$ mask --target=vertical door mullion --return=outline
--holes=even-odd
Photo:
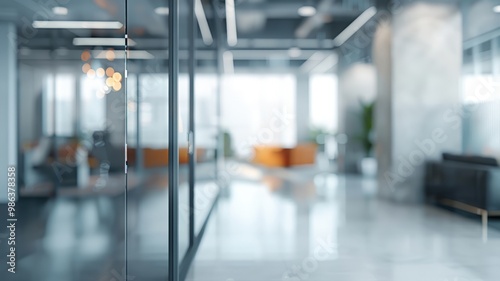
[[[194,202],[195,170],[196,156],[195,133],[195,124],[194,120],[195,116],[194,110],[195,88],[195,68],[196,64],[195,51],[195,39],[196,25],[194,12],[196,0],[190,0],[189,23],[189,66],[189,125],[188,142],[189,164],[189,237],[189,248],[193,247],[194,241],[194,206]]]
[[[128,110],[127,106],[128,102],[128,67],[127,63],[128,55],[128,0],[125,0],[124,6],[125,4],[124,14],[125,18],[124,35],[124,54],[125,52],[124,61],[124,93],[125,91],[124,100],[124,112],[125,116],[124,125],[125,130],[124,137],[125,146],[124,151],[124,156],[125,161],[124,166],[125,175],[124,200],[124,234],[124,253],[125,257],[124,262],[124,266],[125,276],[128,276],[128,210],[128,157],[127,153],[128,143]]]
[[[169,213],[168,217],[169,227],[168,248],[169,253],[168,268],[168,281],[179,281],[179,275],[178,222],[178,167],[179,163],[178,150],[178,72],[179,68],[178,61],[179,36],[178,31],[178,15],[179,11],[178,4],[178,0],[171,0],[169,1],[168,34],[168,75],[169,79],[168,84],[168,101],[169,117],[168,121],[169,129],[168,162],[169,164],[168,169]]]

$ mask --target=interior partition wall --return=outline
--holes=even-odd
[[[0,7],[0,63],[7,66],[2,73],[8,87],[3,105],[13,104],[0,121],[9,134],[1,139],[11,156],[1,161],[2,167],[10,165],[16,168],[17,232],[17,280],[184,280],[218,196],[217,165],[220,144],[218,117],[220,67],[218,60],[220,46],[215,25],[219,19],[212,2],[196,0],[162,0],[146,2],[138,0],[41,2],[25,0],[1,2]],[[5,267],[7,249],[3,239],[7,227],[0,228],[0,280],[11,280]],[[0,207],[7,209],[7,186],[2,184]],[[207,28],[212,40],[203,37],[199,27],[200,21]],[[3,225],[7,220],[3,211],[0,217]]]
[[[500,113],[498,109],[500,105],[500,95],[498,90],[500,83],[500,26],[498,22],[499,14],[492,12],[497,3],[482,0],[471,3],[462,3],[462,9],[463,19],[462,26],[464,37],[463,46],[461,88],[461,106],[456,110],[457,114],[449,114],[454,126],[461,121],[462,125],[462,143],[463,153],[497,158],[500,153]]]
[[[142,34],[129,31],[129,38],[138,44],[128,48],[127,68],[129,72],[128,95],[128,141],[129,185],[135,181],[143,183],[137,191],[129,190],[128,205],[128,236],[127,271],[130,276],[146,280],[153,279],[184,280],[195,254],[211,211],[215,205],[218,195],[217,176],[214,161],[217,154],[218,124],[205,112],[213,112],[217,106],[217,88],[212,87],[219,79],[216,57],[219,48],[214,40],[210,42],[200,41],[199,20],[208,22],[213,36],[218,36],[212,26],[216,19],[211,2],[194,1],[164,1],[156,8],[154,17],[159,17],[158,26],[162,43],[160,49],[138,50]],[[128,22],[137,22],[140,18],[136,11],[141,10],[142,2],[136,1],[129,7]],[[200,186],[206,187],[211,179],[211,200],[199,200]],[[205,100],[199,100],[198,92],[208,88],[213,89]],[[134,53],[143,54],[143,50],[152,55],[150,59],[138,58]],[[197,141],[197,134],[202,135],[202,141]],[[208,56],[200,55],[204,52],[213,53]],[[199,68],[199,64],[211,66]],[[206,129],[204,121],[210,121]],[[203,79],[206,75],[212,79]],[[200,175],[204,181],[200,184]],[[131,195],[137,193],[137,197]]]

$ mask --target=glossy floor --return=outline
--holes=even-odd
[[[264,176],[261,181],[235,181],[220,200],[209,222],[204,238],[188,275],[188,281],[299,280],[396,281],[487,281],[500,280],[500,232],[490,227],[487,239],[484,239],[480,218],[454,213],[448,210],[424,205],[408,205],[388,202],[377,199],[375,180],[324,174],[311,177]]]
[[[113,184],[98,189],[91,187],[76,188],[66,187],[58,197],[23,197],[18,201],[16,229],[16,275],[7,272],[7,228],[0,229],[0,281],[115,281],[136,280],[145,281],[166,280],[168,275],[168,181],[166,168],[133,180],[129,177],[129,189],[126,206],[124,195],[125,177],[122,173],[113,177]],[[194,217],[196,234],[200,230],[215,199],[217,188],[211,177],[210,167],[203,167],[199,164],[195,188],[196,210]],[[189,241],[189,208],[186,169],[182,169],[180,174],[179,199],[179,253],[181,258],[186,253]],[[125,222],[126,214],[128,224],[127,251],[125,251]],[[128,273],[129,279],[125,278],[125,259],[128,259]],[[7,212],[1,211],[0,220],[5,223]],[[7,205],[0,205],[0,210],[7,210]],[[140,186],[132,186],[134,181]]]

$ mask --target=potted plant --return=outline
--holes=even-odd
[[[362,131],[358,139],[361,143],[363,147],[365,157],[361,159],[360,164],[360,169],[362,174],[368,176],[375,176],[377,171],[377,163],[373,152],[374,134],[373,130],[374,116],[374,110],[375,102],[367,102],[365,103],[360,101],[361,107],[361,113]]]

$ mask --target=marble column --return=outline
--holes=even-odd
[[[452,1],[429,2],[421,1],[406,4],[393,15],[391,39],[391,87],[388,98],[386,93],[380,93],[378,99],[379,105],[390,109],[391,114],[381,115],[382,120],[377,120],[378,124],[385,124],[391,128],[386,132],[390,135],[390,164],[388,168],[385,164],[379,169],[379,187],[382,194],[398,201],[417,202],[423,200],[423,182],[425,161],[440,158],[442,152],[461,153],[461,119],[454,113],[460,102],[460,85],[462,54],[462,34],[461,15],[457,4]],[[378,130],[379,140],[383,137]]]

